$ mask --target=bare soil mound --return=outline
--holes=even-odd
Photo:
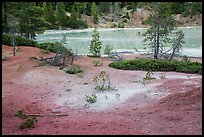
[[[7,135],[22,134],[26,135],[37,134],[52,134],[56,135],[61,134],[65,135],[72,134],[153,134],[174,134],[202,135],[202,129],[202,79],[201,75],[172,72],[165,72],[165,79],[159,79],[160,72],[153,72],[156,79],[145,85],[137,82],[145,77],[146,71],[138,71],[118,70],[107,66],[112,60],[105,58],[97,59],[84,56],[80,56],[78,60],[74,61],[73,65],[77,65],[84,69],[84,76],[72,75],[66,73],[57,67],[52,66],[32,67],[37,64],[28,58],[34,56],[38,58],[52,56],[55,54],[42,54],[39,48],[19,46],[23,50],[17,53],[15,57],[12,54],[12,47],[2,45],[2,55],[10,58],[6,61],[2,61],[2,86],[2,134]],[[43,116],[37,118],[38,120],[34,128],[20,129],[19,126],[21,120],[13,115],[19,109],[24,109],[27,114],[40,114]],[[101,71],[105,71],[110,77],[111,85],[117,89],[112,91],[97,91],[94,89],[95,85],[93,81],[93,77],[98,76]],[[98,100],[94,103],[90,103],[86,101],[85,95],[95,94]],[[124,60],[143,56],[132,54],[122,54]],[[103,66],[94,66],[92,63],[93,60],[99,60],[103,62]],[[63,116],[58,116],[61,114],[67,114]]]

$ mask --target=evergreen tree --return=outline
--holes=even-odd
[[[55,18],[52,6],[53,5],[49,2],[48,4],[47,2],[47,6],[48,16],[47,21],[48,21],[53,25],[55,25]]]
[[[91,14],[93,18],[94,23],[97,24],[99,20],[99,16],[95,2],[92,2],[91,10]]]
[[[48,17],[48,10],[46,2],[43,2],[43,16],[46,21]]]
[[[73,4],[71,11],[71,17],[73,20],[77,20],[77,16],[75,8],[75,6]]]
[[[93,39],[92,40],[90,46],[89,52],[93,54],[93,56],[100,56],[101,44],[102,44],[99,39],[100,37],[100,35],[97,29],[95,27],[93,31],[94,34],[92,36]]]
[[[114,2],[113,7],[113,16],[114,18],[118,18],[120,14],[120,8],[119,4],[121,3],[117,2]]]
[[[58,2],[56,8],[56,19],[59,26],[64,27],[66,26],[67,22],[67,17],[65,9],[63,2]]]
[[[157,59],[158,57],[159,51],[162,50],[162,45],[167,44],[165,43],[170,43],[170,38],[168,37],[172,31],[176,29],[175,22],[175,21],[169,10],[169,3],[165,2],[153,2],[151,6],[153,13],[153,15],[152,13],[144,23],[150,25],[150,28],[142,35],[145,36],[144,42],[150,42],[149,44],[150,46],[153,50],[154,58]]]

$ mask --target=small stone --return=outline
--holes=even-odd
[[[67,89],[67,91],[71,91],[71,89]]]
[[[137,108],[132,108],[132,110],[137,110]]]
[[[89,83],[86,82],[83,84],[87,85]]]
[[[3,95],[2,97],[4,97]]]

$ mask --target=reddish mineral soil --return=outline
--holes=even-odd
[[[77,65],[84,69],[84,76],[72,75],[66,73],[58,67],[50,66],[32,67],[37,63],[28,59],[33,56],[38,57],[52,56],[54,54],[42,54],[39,48],[19,46],[23,50],[17,53],[15,57],[12,54],[12,47],[2,45],[2,55],[10,58],[2,63],[2,134],[7,135],[21,134],[26,135],[40,134],[38,135],[51,134],[55,135],[82,134],[135,134],[172,135],[202,135],[202,76],[195,74],[189,74],[174,72],[165,72],[166,79],[159,79],[160,72],[154,72],[155,80],[148,84],[144,85],[135,81],[143,79],[147,71],[136,71],[120,70],[108,67],[111,60],[106,58],[100,59],[91,58],[84,56],[80,56],[78,60],[74,61],[73,65]],[[21,120],[13,115],[19,109],[24,109],[27,114],[42,114],[43,116],[37,118],[37,122],[33,128],[21,129],[19,127]],[[93,77],[97,76],[101,71],[105,71],[109,75],[112,87],[116,87],[117,90],[111,91],[95,91],[94,86]],[[85,95],[90,95],[95,93],[98,100],[94,103],[90,103],[86,101]],[[92,63],[93,60],[102,60],[103,66],[94,66]],[[130,58],[143,57],[135,54],[130,55],[123,54],[123,58]],[[69,114],[65,116],[55,116],[58,114]]]

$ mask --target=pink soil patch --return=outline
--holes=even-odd
[[[56,135],[61,134],[65,135],[72,134],[158,134],[191,134],[202,135],[202,85],[201,83],[202,79],[201,75],[172,72],[166,72],[166,79],[159,79],[160,72],[153,72],[156,79],[145,86],[135,81],[141,80],[145,75],[146,71],[136,71],[118,70],[107,66],[112,61],[106,58],[100,59],[96,59],[82,56],[72,64],[77,65],[84,69],[84,77],[68,74],[58,68],[53,66],[33,67],[36,63],[30,60],[29,57],[51,56],[54,54],[42,54],[38,48],[20,46],[23,51],[18,53],[14,58],[12,55],[12,47],[2,45],[2,52],[3,56],[9,56],[10,59],[2,62],[3,85],[2,92],[2,132],[4,135],[21,134],[27,135],[36,134],[51,134]],[[47,116],[41,117],[37,117],[38,121],[33,128],[19,130],[20,119],[13,116],[18,109],[24,109],[27,114],[44,114]],[[93,77],[97,76],[101,71],[105,71],[110,77],[111,85],[116,87],[118,91],[109,91],[99,92],[94,89]],[[86,102],[85,95],[90,95],[97,94],[97,102],[92,104]],[[95,67],[92,63],[93,60],[101,60],[104,65]],[[130,58],[142,57],[143,56],[130,54],[122,56],[127,59]],[[53,116],[49,116],[49,114],[63,114],[65,113],[69,115],[63,117]],[[121,95],[116,99],[116,94]]]

